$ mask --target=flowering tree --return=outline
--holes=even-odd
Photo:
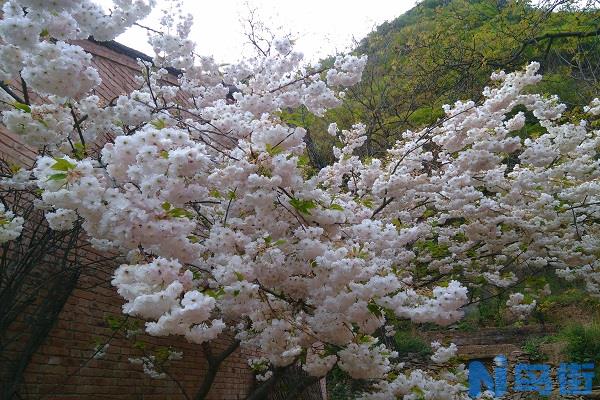
[[[87,53],[66,41],[94,36],[97,40],[109,40],[149,12],[153,2],[118,0],[109,16],[90,1],[9,0],[3,6],[4,18],[0,23],[0,72],[2,80],[2,118],[6,127],[40,152],[35,166],[4,180],[3,185],[36,185],[49,225],[56,230],[68,229],[79,220],[94,247],[123,252],[129,261],[115,271],[113,284],[125,301],[123,312],[147,319],[146,331],[153,336],[181,335],[193,343],[204,344],[231,330],[242,343],[259,347],[263,358],[250,360],[262,380],[272,380],[283,367],[298,363],[312,376],[323,377],[335,364],[354,378],[373,380],[367,399],[465,399],[465,369],[449,362],[457,349],[436,344],[432,362],[449,366],[434,371],[408,369],[396,361],[398,354],[377,341],[389,318],[448,325],[461,319],[463,306],[478,299],[469,298],[469,288],[486,283],[508,288],[535,271],[551,269],[568,279],[584,279],[591,294],[600,295],[598,155],[600,132],[584,121],[566,121],[561,115],[566,108],[555,98],[526,93],[525,87],[540,81],[535,62],[522,72],[494,74],[481,103],[460,102],[445,108],[446,116],[435,125],[417,132],[407,131],[382,159],[361,159],[353,153],[366,141],[362,124],[341,132],[334,123],[327,131],[336,138],[335,163],[315,172],[306,163],[304,129],[285,125],[280,111],[301,106],[317,116],[340,104],[344,89],[359,82],[366,57],[339,56],[328,70],[319,65],[305,66],[288,39],[275,41],[270,49],[239,64],[219,68],[211,58],[197,56],[188,37],[191,19],[163,18],[164,32],[149,35],[157,55],[154,66],[140,61],[139,89],[104,106],[91,91],[100,81]],[[17,237],[23,221],[9,210],[2,210],[1,241]],[[528,118],[538,121],[544,133],[523,140],[518,134]],[[516,293],[508,301],[515,312],[525,314],[535,306]],[[111,138],[96,155],[90,145],[105,135]],[[167,66],[180,70],[176,83],[166,83]],[[589,107],[589,115],[600,115],[600,101]]]

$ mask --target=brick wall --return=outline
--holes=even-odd
[[[54,400],[63,399],[184,399],[178,384],[170,378],[153,379],[144,374],[141,366],[131,364],[128,359],[143,354],[134,346],[132,341],[119,334],[112,338],[114,331],[106,324],[106,315],[120,315],[122,301],[108,282],[110,274],[108,267],[105,271],[84,271],[52,330],[27,367],[22,393],[25,398]],[[144,335],[139,339],[150,349],[156,346],[172,347],[183,352],[183,359],[169,362],[168,372],[176,379],[190,397],[195,393],[206,370],[206,362],[200,346],[191,344],[178,337],[157,338]],[[245,361],[248,351],[242,349],[231,355],[222,365],[208,399],[242,399],[252,386],[253,379]],[[106,354],[98,359],[91,358],[95,352],[95,342],[109,343]],[[212,346],[217,351],[227,346],[228,341],[223,339]]]
[[[88,259],[87,267],[83,269],[74,289],[66,302],[50,332],[27,365],[19,391],[20,399],[66,399],[185,399],[184,391],[191,399],[199,386],[205,373],[207,366],[201,346],[193,345],[178,337],[156,338],[142,335],[136,339],[138,347],[134,346],[134,341],[118,334],[107,325],[106,317],[110,315],[120,316],[123,301],[109,283],[117,261],[91,264]],[[107,103],[117,96],[137,88],[133,79],[139,68],[131,53],[88,41],[77,42],[94,56],[94,63],[104,82],[95,92]],[[251,350],[239,349],[222,364],[208,399],[242,399],[253,384],[253,376],[245,361]],[[139,357],[145,351],[150,351],[158,346],[169,347],[183,352],[182,360],[170,361],[167,370],[173,378],[153,379],[144,374],[141,366],[129,362],[129,357]],[[25,166],[32,165],[36,153],[22,144],[18,137],[0,128],[0,157]],[[25,316],[13,324],[10,328],[17,336],[21,331],[26,335],[28,320]],[[109,344],[105,355],[100,358],[93,358],[96,342]],[[229,340],[225,338],[212,344],[214,353],[226,347]],[[97,256],[91,250],[85,253],[90,260]],[[140,343],[144,344],[146,350],[139,350]],[[11,353],[2,354],[10,358]],[[43,268],[53,268],[49,265]]]

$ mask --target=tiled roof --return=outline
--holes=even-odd
[[[103,82],[94,91],[106,104],[120,95],[125,95],[131,91],[139,88],[134,79],[135,75],[140,75],[140,68],[136,60],[139,58],[150,62],[152,57],[114,41],[106,42],[98,42],[91,39],[73,42],[94,56],[92,62]],[[31,166],[36,158],[36,152],[22,143],[19,137],[0,126],[0,157],[23,166]],[[171,69],[171,74],[175,74],[179,71]],[[21,95],[20,90],[14,90]]]

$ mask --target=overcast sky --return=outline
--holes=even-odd
[[[238,61],[249,50],[244,44],[243,27],[239,21],[249,15],[249,9],[255,9],[259,19],[272,29],[280,28],[297,38],[297,49],[303,52],[308,60],[313,60],[349,48],[354,37],[358,41],[378,25],[385,21],[394,19],[415,5],[416,0],[303,0],[297,1],[279,0],[183,0],[184,9],[195,17],[192,39],[196,41],[198,52],[203,55],[213,55],[219,63]],[[147,45],[145,32],[140,28],[133,28],[116,39],[122,43],[151,55],[151,48]],[[149,26],[156,26],[160,13],[159,9],[169,2],[163,0],[158,0],[159,6],[144,23]],[[106,7],[112,4],[112,0],[95,0]]]

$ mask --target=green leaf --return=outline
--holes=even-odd
[[[298,157],[297,165],[298,167],[302,167],[309,166],[310,164],[310,159],[308,155],[304,155],[304,154]]]
[[[210,289],[205,290],[203,293],[208,296],[212,297],[216,299],[220,298],[225,293],[223,289],[224,288],[220,288],[216,290]]]
[[[169,348],[165,347],[160,347],[155,350],[155,361],[159,364],[166,362],[171,352],[170,352]]]
[[[143,350],[146,348],[146,344],[145,343],[140,341],[136,341],[134,344],[134,347],[138,349]]]
[[[445,244],[440,244],[435,240],[428,240],[426,241],[420,241],[415,244],[415,248],[421,251],[428,251],[432,257],[437,258],[441,258],[446,257],[450,255],[449,246]]]
[[[278,246],[286,243],[286,241],[281,239],[274,242],[271,236],[266,236],[264,239],[266,247],[274,246]]]
[[[163,129],[166,127],[166,123],[165,120],[161,119],[159,119],[151,122],[151,126],[152,125],[157,129]]]
[[[159,153],[162,158],[167,159],[168,159],[169,155],[169,152],[166,150],[161,150],[160,153]]]
[[[209,193],[210,196],[216,198],[222,198],[222,196],[218,190],[216,189],[212,189]]]
[[[329,209],[340,211],[344,211],[344,209],[341,205],[335,204],[333,204],[329,206]]]
[[[373,301],[372,300],[368,303],[367,308],[369,312],[370,312],[377,317],[381,317],[383,315],[382,311],[382,307],[377,304]]]
[[[463,232],[460,232],[458,233],[452,237],[452,239],[461,243],[467,242],[467,240],[468,240],[466,236]]]
[[[273,157],[283,152],[283,150],[279,145],[273,146],[272,145],[267,143],[265,146],[267,153],[272,157]]]
[[[406,224],[405,226],[398,218],[394,218],[392,221],[392,223],[396,228],[399,231],[404,228],[406,228]]]
[[[67,171],[75,168],[77,166],[76,165],[64,159],[60,158],[55,158],[55,164],[51,166],[51,169],[59,171]]]
[[[22,103],[18,102],[14,102],[13,105],[16,109],[18,109],[27,113],[31,113],[31,109],[29,105]]]
[[[272,241],[272,237],[271,236],[267,236],[263,238],[264,242],[265,242],[265,246],[269,247],[270,246]]]
[[[67,178],[67,174],[63,173],[58,173],[56,174],[51,175],[48,177],[48,181],[53,181],[62,180]]]
[[[108,327],[113,331],[117,331],[123,326],[123,322],[125,322],[120,318],[115,316],[109,315],[105,317]]]
[[[164,202],[161,204],[161,208],[166,211],[167,211],[171,208],[171,204],[168,202]]]
[[[228,199],[231,200],[235,200],[236,198],[236,194],[234,190],[230,190],[228,193]]]
[[[420,400],[425,398],[424,395],[424,391],[420,388],[416,386],[415,386],[411,388],[411,392],[418,396],[417,398]]]
[[[73,153],[76,159],[80,160],[84,158],[86,151],[86,146],[81,143],[76,143],[73,145],[74,149]]]
[[[49,126],[47,122],[43,119],[40,117],[35,117],[37,118],[33,118],[38,122],[41,123],[45,128],[49,128]]]
[[[523,252],[524,252],[528,250],[528,245],[526,243],[522,243],[519,245],[519,249]]]
[[[370,199],[366,198],[361,201],[363,205],[370,209],[374,208],[373,207],[373,203],[372,199]]]
[[[372,340],[371,336],[366,335],[362,335],[358,338],[358,342],[361,343],[371,343]]]
[[[245,278],[243,274],[237,271],[234,271],[234,273],[238,281],[243,281]]]
[[[316,208],[316,203],[312,200],[306,200],[294,198],[292,198],[289,202],[291,206],[295,208],[298,212],[309,215],[311,215],[309,210],[315,208]]]
[[[500,223],[499,227],[500,227],[501,232],[510,232],[512,228],[511,227],[511,226],[505,223]]]
[[[170,217],[179,218],[193,218],[194,214],[191,212],[185,209],[181,208],[172,208],[167,211],[167,215]]]
[[[194,235],[190,235],[186,237],[188,238],[186,239],[190,240],[191,243],[199,243],[200,239],[196,236]]]
[[[259,165],[257,170],[257,174],[261,176],[264,176],[269,178],[272,177],[272,173],[268,168],[263,165]]]
[[[426,209],[422,216],[423,218],[427,218],[431,217],[435,215],[435,211],[431,209]]]

